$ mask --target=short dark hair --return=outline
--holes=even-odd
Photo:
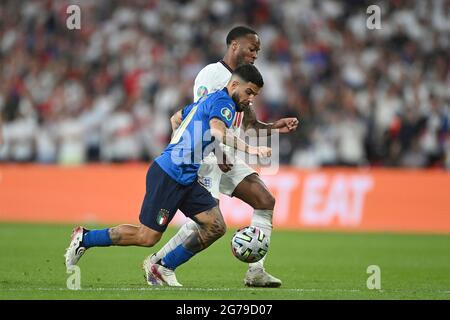
[[[256,31],[244,26],[236,26],[238,27],[234,27],[228,34],[226,38],[226,43],[228,47],[234,39],[235,40],[241,37],[243,37],[249,34],[253,34],[257,35]]]
[[[255,66],[251,64],[245,64],[238,67],[234,70],[233,75],[235,75],[243,79],[244,81],[253,83],[259,87],[262,88],[264,84],[263,78],[261,74]]]

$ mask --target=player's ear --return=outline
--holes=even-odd
[[[233,91],[237,89],[240,84],[239,78],[235,77],[232,79],[231,86]]]
[[[239,45],[238,41],[236,40],[232,40],[231,45],[232,50],[235,51],[236,51]]]

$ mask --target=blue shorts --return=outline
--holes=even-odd
[[[186,186],[180,184],[173,179],[154,161],[148,170],[146,177],[146,193],[143,202],[139,218],[141,223],[150,228],[159,232],[164,232],[179,208],[188,218],[217,206],[217,202],[207,190],[196,181],[190,185]]]

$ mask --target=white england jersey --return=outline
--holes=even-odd
[[[198,100],[203,96],[210,93],[218,91],[222,89],[226,86],[230,79],[232,74],[232,70],[224,61],[219,61],[219,62],[210,64],[203,68],[198,74],[195,80],[193,91],[194,95],[194,103]],[[234,120],[231,128],[238,137],[240,133],[240,127],[242,123],[243,116],[243,112],[236,112]]]
[[[233,159],[235,164],[230,171],[223,173],[217,164],[217,160],[213,152],[204,158],[198,172],[198,182],[202,185],[212,194],[214,198],[219,199],[220,192],[231,197],[237,185],[246,177],[257,172],[246,164],[244,160],[234,156],[235,155],[234,148],[227,146],[223,146],[223,150],[229,155],[228,159]],[[232,73],[232,69],[222,61],[208,65],[201,70],[195,79],[194,90],[194,101],[196,101],[204,95],[210,93],[223,89],[230,80]],[[243,117],[243,112],[236,112],[231,128],[235,135],[239,136]]]

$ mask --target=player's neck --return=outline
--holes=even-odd
[[[222,61],[232,70],[236,69],[236,64],[233,60],[230,54],[227,52],[223,58]]]

